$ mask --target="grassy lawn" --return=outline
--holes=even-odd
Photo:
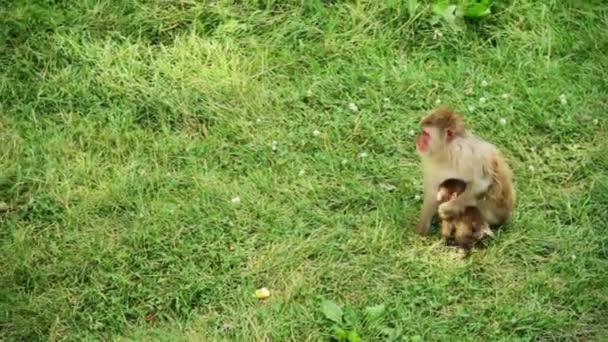
[[[444,22],[430,23],[432,12],[425,4],[410,12],[407,1],[176,1],[132,2],[91,0],[83,1],[3,1],[0,14],[0,340],[307,341],[330,338],[334,328],[322,311],[323,300],[334,301],[345,311],[344,330],[356,330],[363,340],[558,340],[599,341],[608,338],[608,84],[608,8],[603,1],[498,1],[491,16],[453,28]],[[419,237],[414,230],[420,205],[421,177],[413,138],[420,117],[441,102],[464,114],[473,130],[502,148],[515,173],[519,204],[512,219],[489,245],[464,261],[451,249],[438,244],[437,228],[430,237]],[[252,296],[257,288],[269,287],[272,296],[264,302]],[[367,307],[386,308],[375,320],[365,314]]]

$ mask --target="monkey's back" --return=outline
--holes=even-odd
[[[490,224],[500,224],[508,219],[516,204],[516,193],[513,184],[513,177],[512,172],[501,152],[497,148],[494,153],[488,156],[487,165],[490,167],[488,171],[493,179],[486,195],[480,204],[480,209],[482,213],[488,220]]]

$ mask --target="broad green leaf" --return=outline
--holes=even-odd
[[[457,13],[457,6],[447,3],[437,3],[433,5],[433,12],[437,15],[443,18],[448,24],[452,25],[456,25]]]
[[[344,311],[343,318],[344,322],[349,326],[353,326],[356,325],[359,320],[359,318],[357,312],[353,309],[349,307],[346,307]]]
[[[324,300],[322,304],[322,311],[326,318],[337,323],[341,323],[343,314],[342,310],[335,302],[327,300]]]
[[[337,326],[335,326],[334,329],[334,336],[338,341],[342,341],[347,340],[348,336],[348,332],[342,328]]]
[[[407,4],[407,10],[410,17],[416,16],[419,5],[419,2],[416,0],[408,0],[406,6]]]
[[[450,5],[448,1],[436,1],[432,6],[432,12],[437,15],[440,16],[446,11],[448,6]]]
[[[361,342],[362,340],[358,333],[354,330],[353,330],[351,331],[350,331],[347,337],[347,340],[350,342]]]
[[[379,304],[379,305],[367,307],[365,310],[369,320],[376,320],[380,318],[384,313],[386,308],[384,304]]]
[[[484,17],[490,14],[491,12],[489,6],[481,3],[477,3],[468,7],[465,12],[465,16],[473,18],[479,18]]]
[[[469,3],[467,7],[464,15],[471,18],[480,18],[489,15],[491,12],[490,8],[494,0],[480,0],[474,1]]]

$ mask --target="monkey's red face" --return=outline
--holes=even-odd
[[[425,154],[429,151],[429,147],[431,139],[431,131],[429,128],[423,127],[421,132],[419,136],[417,138],[416,142],[417,152]]]
[[[416,145],[418,153],[422,155],[433,155],[437,152],[444,150],[446,148],[446,144],[450,143],[455,137],[454,131],[451,129],[447,129],[444,131],[432,126],[422,126],[421,132],[416,141]]]

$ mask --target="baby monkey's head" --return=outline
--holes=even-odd
[[[453,200],[457,197],[463,192],[465,191],[467,185],[463,180],[455,179],[451,178],[446,180],[440,184],[439,189],[437,195],[437,200],[441,203]]]

